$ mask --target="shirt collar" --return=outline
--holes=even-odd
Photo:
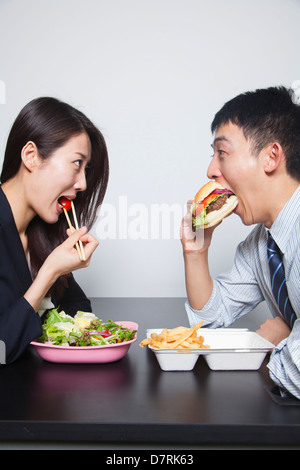
[[[272,236],[282,253],[285,253],[288,242],[293,229],[296,222],[299,218],[300,214],[300,184],[296,190],[280,212],[269,230]]]

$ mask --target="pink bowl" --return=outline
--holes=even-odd
[[[66,347],[53,345],[49,345],[33,341],[30,343],[36,350],[40,357],[49,362],[60,363],[106,363],[118,361],[126,355],[132,343],[134,343],[137,339],[137,332],[131,341],[109,345],[84,347]],[[114,322],[132,330],[138,330],[138,323],[127,321],[117,321]]]

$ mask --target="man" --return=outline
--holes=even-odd
[[[294,105],[292,92],[282,87],[259,90],[243,94],[226,103],[216,115],[212,124],[214,154],[207,172],[208,177],[215,180],[235,194],[239,201],[235,212],[246,225],[258,224],[245,240],[238,246],[233,266],[230,272],[212,279],[209,272],[208,251],[215,227],[198,231],[196,235],[191,231],[191,215],[189,210],[182,224],[182,239],[188,300],[186,307],[190,323],[194,324],[203,318],[207,327],[227,327],[238,318],[254,309],[264,299],[273,315],[259,328],[258,333],[275,345],[268,365],[271,377],[281,390],[300,399],[300,318],[300,252],[299,247],[300,221],[300,106]],[[271,275],[271,265],[279,257],[278,264]],[[278,276],[283,270],[283,282]],[[277,293],[274,287],[280,281]]]

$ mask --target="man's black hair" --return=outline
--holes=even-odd
[[[289,175],[300,182],[300,107],[292,102],[292,91],[282,86],[263,89],[259,89],[241,94],[226,103],[216,114],[211,125],[211,129],[213,133],[221,126],[230,122],[237,125],[243,130],[245,137],[251,141],[252,150],[256,155],[266,146],[272,143],[278,142],[282,147],[286,158],[286,168]]]

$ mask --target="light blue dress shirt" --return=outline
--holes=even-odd
[[[214,280],[213,290],[209,300],[202,310],[193,310],[187,300],[186,309],[190,324],[193,325],[204,319],[204,325],[210,328],[227,327],[239,318],[253,310],[259,303],[265,300],[273,317],[282,316],[272,293],[267,255],[267,232],[264,224],[258,224],[237,249],[233,266],[230,272],[217,276]],[[271,234],[283,254],[283,261],[289,298],[297,318],[290,335],[276,346],[271,355],[268,366],[272,380],[281,388],[300,399],[300,185],[279,214],[270,229]]]

